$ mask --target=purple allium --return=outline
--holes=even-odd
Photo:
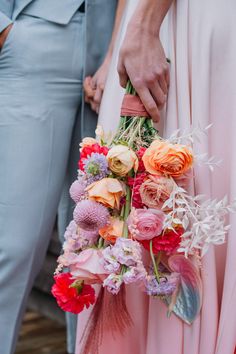
[[[172,277],[172,275],[168,278],[170,279],[165,278],[161,278],[159,284],[155,276],[154,275],[152,276],[148,276],[146,282],[146,291],[148,295],[155,296],[170,296],[175,290],[178,285],[179,279],[176,275]]]
[[[86,195],[86,191],[85,190],[87,185],[84,179],[85,178],[79,177],[78,179],[73,182],[71,186],[69,191],[70,193],[70,195],[74,202],[77,203],[81,201],[85,196]]]
[[[73,216],[75,221],[80,228],[86,231],[97,231],[108,223],[109,215],[108,209],[101,204],[100,204],[94,201],[88,200],[83,200],[78,203],[74,211]]]
[[[90,184],[103,178],[107,177],[108,173],[109,173],[108,168],[108,163],[105,155],[97,153],[93,153],[85,160],[84,161],[84,170],[87,178],[88,184]]]
[[[112,273],[104,280],[103,285],[108,291],[114,295],[118,294],[118,293],[123,282],[122,277],[122,275],[117,275],[113,273]]]

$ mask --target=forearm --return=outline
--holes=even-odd
[[[140,27],[155,35],[158,35],[162,23],[170,7],[174,0],[140,0],[138,5],[133,15],[129,24],[129,27]]]
[[[120,25],[121,21],[125,6],[126,6],[126,0],[119,0],[118,2],[116,14],[113,30],[113,31],[109,47],[107,54],[107,56],[111,56],[113,52],[113,50],[117,35]]]

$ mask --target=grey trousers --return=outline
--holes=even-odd
[[[10,354],[14,353],[18,333],[30,289],[36,276],[42,265],[48,245],[64,183],[70,148],[73,129],[75,125],[78,108],[81,103],[84,37],[84,14],[77,12],[67,27],[48,22],[42,19],[23,14],[18,17],[13,26],[0,54],[0,354]]]

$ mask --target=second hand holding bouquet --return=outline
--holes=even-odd
[[[119,127],[112,140],[105,136],[101,128],[97,128],[97,140],[85,137],[81,144],[78,178],[70,188],[71,197],[75,202],[74,219],[66,229],[63,253],[59,258],[59,262],[52,291],[62,310],[78,313],[96,302],[96,298],[93,284],[99,284],[117,300],[113,310],[119,312],[118,295],[124,288],[124,284],[128,285],[134,283],[138,284],[137,291],[144,291],[150,296],[161,298],[168,305],[168,316],[173,312],[188,324],[192,323],[200,311],[202,298],[202,286],[199,271],[201,257],[206,253],[210,245],[223,244],[228,227],[224,225],[227,212],[234,210],[234,206],[227,205],[226,198],[220,201],[202,200],[202,196],[192,196],[187,192],[186,183],[193,182],[192,169],[196,158],[190,145],[181,144],[175,135],[170,141],[161,138],[130,83],[128,83],[123,105]],[[126,317],[120,319],[120,330],[130,323],[123,299],[122,304]],[[70,273],[59,273],[66,267]]]

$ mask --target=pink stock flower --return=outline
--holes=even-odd
[[[133,209],[131,212],[127,222],[128,222],[128,228],[130,232],[132,237],[138,241],[149,240],[161,234],[163,228],[163,224],[165,215],[162,211],[153,209]]]

